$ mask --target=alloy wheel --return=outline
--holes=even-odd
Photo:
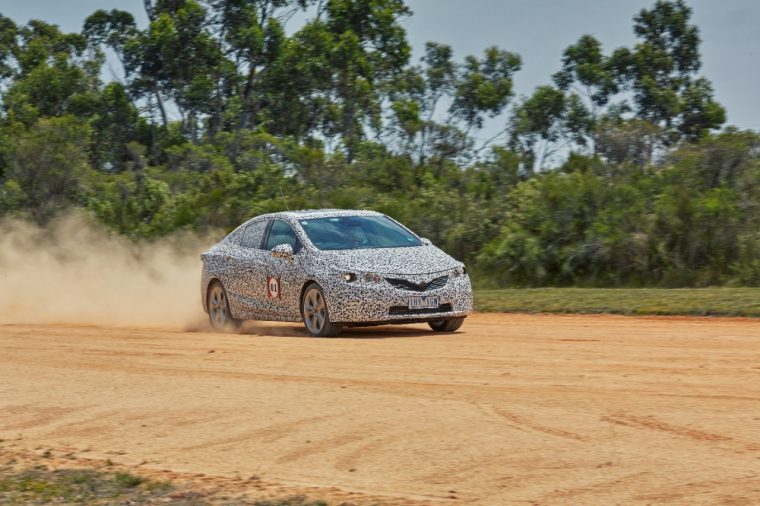
[[[304,317],[304,321],[309,331],[313,334],[318,334],[324,326],[327,315],[325,300],[320,291],[316,288],[310,288],[307,292],[304,298],[304,305],[303,309]]]
[[[228,306],[225,292],[221,285],[216,284],[212,289],[209,299],[209,312],[212,325],[217,329],[223,329],[227,323],[229,318],[228,311]]]

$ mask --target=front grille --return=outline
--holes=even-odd
[[[422,292],[442,288],[447,284],[449,276],[445,275],[433,279],[427,283],[415,283],[406,279],[396,278],[385,278],[388,283],[397,288],[404,290]]]
[[[403,316],[425,314],[438,313],[451,312],[453,308],[450,303],[440,305],[437,309],[409,309],[408,306],[393,306],[389,308],[389,315],[394,316]]]

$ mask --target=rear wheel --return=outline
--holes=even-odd
[[[459,329],[462,325],[465,319],[463,316],[459,318],[455,318],[444,320],[434,321],[428,322],[432,330],[436,332],[453,332]]]
[[[211,286],[208,293],[208,311],[210,323],[215,330],[223,331],[224,330],[232,330],[238,328],[241,324],[240,320],[235,319],[232,317],[226,292],[223,286],[219,281],[215,281]]]
[[[301,305],[301,312],[306,329],[313,337],[333,337],[339,335],[342,327],[331,322],[325,298],[320,286],[315,283],[311,283],[306,289],[302,298]]]

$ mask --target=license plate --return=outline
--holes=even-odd
[[[437,309],[439,306],[439,296],[418,296],[416,297],[410,297],[408,303],[409,309]]]

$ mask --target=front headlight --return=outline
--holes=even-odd
[[[375,273],[363,273],[345,272],[340,275],[344,281],[350,283],[359,280],[366,282],[377,283],[381,282],[383,278],[379,274]]]
[[[452,270],[450,275],[454,278],[458,278],[457,277],[466,275],[467,273],[466,267],[463,265],[461,266],[456,268]]]

